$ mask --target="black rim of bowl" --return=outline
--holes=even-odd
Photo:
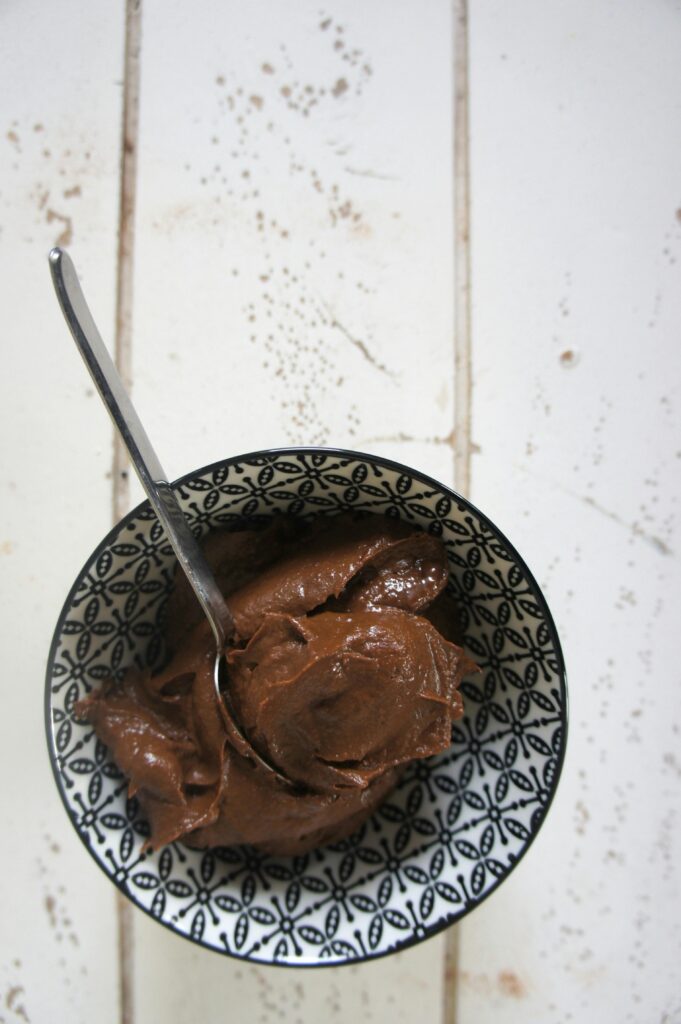
[[[497,535],[524,573],[534,591],[550,634],[557,658],[563,721],[561,748],[557,758],[556,773],[540,818],[527,843],[503,876],[496,881],[484,895],[472,901],[462,912],[449,915],[428,927],[424,926],[424,935],[407,938],[386,950],[342,961],[324,960],[297,962],[293,961],[257,960],[209,945],[180,930],[171,923],[153,916],[122,883],[117,882],[95,854],[78,824],[68,800],[57,762],[51,715],[51,683],[57,649],[64,623],[84,571],[110,544],[125,526],[150,506],[146,499],[129,512],[109,531],[82,566],[65,600],[54,631],[47,662],[44,706],[46,734],[49,758],[58,791],[72,825],[89,854],[105,875],[123,895],[154,920],[181,937],[207,950],[239,960],[264,966],[316,968],[345,966],[375,960],[404,950],[434,936],[462,919],[488,899],[510,875],[525,856],[542,827],[556,794],[565,760],[569,722],[567,676],[565,663],[557,630],[544,595],[533,574],[515,547],[489,518],[467,499],[450,487],[428,475],[396,461],[368,453],[346,449],[310,446],[266,449],[226,458],[189,472],[171,484],[175,490],[193,479],[215,471],[220,468],[260,458],[276,458],[297,455],[320,455],[373,462],[384,468],[406,474],[428,486],[436,489],[462,505]]]

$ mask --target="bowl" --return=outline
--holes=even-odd
[[[362,828],[346,840],[299,857],[272,857],[247,847],[195,851],[178,842],[154,852],[142,851],[149,830],[135,799],[127,799],[127,782],[90,726],[74,718],[74,704],[110,675],[120,675],[129,665],[157,665],[164,659],[163,616],[175,569],[175,557],[148,502],[137,507],[104,538],[77,577],[59,617],[49,655],[45,696],[48,749],[57,785],[73,826],[97,863],[128,898],[171,930],[212,950],[258,963],[315,966],[356,962],[392,953],[429,937],[468,914],[501,885],[540,830],[558,783],[566,745],[567,701],[565,670],[557,633],[542,593],[521,557],[489,519],[449,488],[411,469],[382,458],[344,450],[296,448],[263,451],[220,461],[183,477],[173,486],[197,537],[215,528],[285,513],[301,517],[359,510],[399,517],[443,539],[450,563],[450,591],[460,606],[467,651],[483,671],[462,684],[466,714],[454,725],[451,748],[437,757],[412,764],[385,803]]]

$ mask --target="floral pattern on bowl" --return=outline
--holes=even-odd
[[[76,580],[59,619],[50,653],[46,684],[46,720],[49,751],[58,787],[74,827],[100,866],[127,896],[167,927],[209,948],[256,962],[307,966],[353,962],[384,955],[425,939],[470,912],[505,879],[540,829],[557,785],[565,751],[567,720],[565,671],[557,634],[539,587],[515,550],[487,518],[450,489],[408,468],[377,457],[328,449],[285,449],[232,458],[192,473],[174,486],[197,537],[215,528],[285,513],[303,517],[358,509],[402,518],[443,538],[450,562],[450,589],[462,612],[466,649],[483,671],[462,684],[466,715],[454,725],[451,749],[436,758],[411,764],[386,802],[358,832],[342,842],[296,858],[271,857],[245,847],[195,851],[177,842],[157,852],[141,852],[149,830],[135,800],[126,799],[127,783],[90,727],[73,718],[74,704],[109,675],[122,673],[129,665],[159,664],[163,658],[163,615],[175,568],[174,556],[147,502],[135,509],[104,539]]]

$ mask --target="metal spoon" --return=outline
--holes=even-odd
[[[180,564],[210,624],[216,644],[214,683],[217,697],[229,741],[239,753],[255,762],[290,788],[293,784],[254,749],[237,722],[226,682],[225,643],[235,632],[233,618],[201,550],[190,529],[170,484],[105,346],[88,307],[72,261],[68,254],[59,248],[53,248],[48,256],[52,278],[59,303],[69,328],[92,379],[129,453],[131,460],[149,500],[161,523]]]

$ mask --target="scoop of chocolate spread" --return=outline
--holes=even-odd
[[[476,667],[456,644],[456,609],[445,593],[447,561],[443,543],[392,518],[323,517],[306,526],[279,518],[264,530],[213,533],[203,547],[232,613],[237,630],[226,648],[231,702],[250,743],[293,784],[289,786],[236,752],[228,743],[213,682],[214,644],[212,633],[183,575],[178,573],[167,616],[170,662],[160,673],[129,671],[120,683],[110,681],[77,705],[77,714],[91,723],[130,782],[129,793],[137,796],[151,826],[150,846],[157,847],[180,838],[197,847],[249,843],[278,854],[297,854],[346,836],[362,823],[394,785],[404,764],[448,748],[452,722],[464,713],[458,686],[463,675]]]

